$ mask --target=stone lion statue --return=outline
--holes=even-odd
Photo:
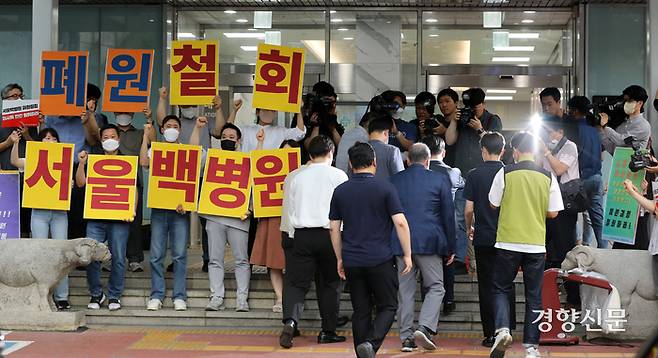
[[[64,277],[78,266],[85,266],[94,261],[108,261],[111,257],[108,248],[103,244],[89,238],[83,238],[72,240],[52,240],[34,239],[4,240],[0,241],[0,311],[34,311],[51,312],[53,306],[51,291],[58,283]]]

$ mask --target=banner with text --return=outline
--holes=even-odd
[[[74,144],[28,141],[26,145],[26,154],[22,206],[28,208],[60,210],[69,210],[71,193]]]
[[[241,218],[247,213],[251,191],[250,170],[250,157],[248,153],[239,152],[216,149],[208,149],[199,204],[199,213],[221,216]]]
[[[305,55],[303,49],[259,43],[258,47],[253,96],[253,107],[279,111],[296,113],[300,112],[303,80]]]
[[[20,187],[20,175],[18,171],[0,171],[0,240],[20,238],[20,199],[19,195]]]
[[[57,115],[78,116],[86,110],[86,95],[88,75],[88,51],[43,51],[41,57],[40,96],[40,104],[41,112],[45,115]]]
[[[132,221],[135,217],[136,197],[136,185],[138,166],[138,156],[111,155],[90,155],[87,164],[87,178],[85,194],[84,219],[122,220]]]
[[[197,211],[197,196],[199,184],[199,174],[202,151],[201,146],[154,142],[151,147],[150,152],[149,180],[148,185],[147,204],[148,208],[154,208],[175,210],[180,205],[187,211]]]
[[[109,112],[142,112],[149,104],[149,97],[151,86],[151,77],[154,59],[154,50],[134,49],[108,49],[106,61],[104,89],[103,92],[103,110]]]
[[[3,100],[2,105],[2,127],[7,128],[25,126],[39,126],[39,100]]]
[[[625,190],[623,184],[624,180],[630,179],[637,188],[641,187],[641,183],[645,176],[645,171],[643,170],[633,173],[629,168],[630,157],[634,152],[632,148],[627,148],[617,147],[613,156],[605,202],[603,236],[604,240],[608,240],[631,245],[635,244],[635,239],[636,227],[639,214],[639,205]]]
[[[282,212],[283,194],[283,182],[288,173],[296,169],[300,166],[300,152],[299,148],[289,148],[285,149],[265,150],[251,151],[251,174],[253,182],[253,191],[254,217],[272,217],[281,216]]]
[[[208,105],[218,93],[219,87],[219,42],[215,40],[195,40],[193,41],[172,41],[171,49],[170,70],[170,105]]]

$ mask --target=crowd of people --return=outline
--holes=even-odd
[[[540,93],[542,120],[513,135],[503,132],[503,119],[486,110],[486,93],[474,87],[459,94],[449,87],[436,94],[421,92],[414,99],[416,119],[408,122],[401,118],[408,103],[405,93],[389,90],[374,97],[355,128],[345,131],[336,114],[337,95],[330,83],[317,83],[289,127],[275,125],[278,112],[258,107],[254,124],[235,124],[235,118],[243,103],[235,100],[227,117],[221,112],[222,98],[213,99],[214,117],[204,117],[197,106],[179,106],[177,114],[168,114],[166,87],[161,89],[154,123],[149,108],[143,110],[148,122],[143,129],[133,126],[134,113],[103,114],[96,110],[101,94],[97,86],[89,84],[87,110],[78,117],[46,116],[39,127],[0,128],[0,169],[23,169],[26,141],[75,143],[74,183],[70,211],[22,209],[21,230],[23,237],[64,239],[86,237],[108,243],[112,254],[107,296],[103,288],[98,261],[86,267],[91,309],[100,309],[107,300],[109,310],[120,310],[126,271],[143,271],[145,233],[142,227],[143,175],[139,172],[136,216],[133,221],[82,220],[88,154],[137,155],[141,166],[148,168],[153,141],[200,145],[205,150],[212,147],[211,137],[218,139],[222,150],[248,152],[259,149],[300,147],[303,165],[285,177],[282,217],[254,219],[250,209],[241,218],[201,215],[204,272],[209,272],[210,296],[206,311],[225,310],[224,260],[227,243],[233,252],[237,285],[236,312],[247,312],[251,265],[267,266],[275,296],[272,311],[282,313],[281,347],[291,348],[298,331],[306,294],[314,281],[323,325],[317,343],[345,342],[336,330],[350,319],[339,314],[340,293],[349,290],[353,309],[351,318],[355,349],[359,357],[374,357],[397,316],[402,352],[413,352],[419,345],[428,350],[437,349],[438,317],[455,311],[454,275],[477,274],[484,346],[491,347],[491,357],[502,357],[511,345],[516,322],[514,280],[521,266],[525,288],[524,343],[527,358],[538,357],[539,331],[533,310],[540,310],[544,269],[560,266],[567,252],[580,243],[608,249],[634,248],[652,251],[654,279],[658,288],[658,235],[648,233],[656,208],[649,185],[658,171],[658,162],[652,157],[641,189],[626,180],[625,189],[642,206],[634,246],[607,242],[603,236],[605,180],[602,176],[602,152],[613,153],[616,147],[633,145],[651,150],[650,125],[644,115],[648,94],[636,84],[623,90],[623,119],[614,123],[613,113],[597,113],[587,97],[573,96],[564,107],[559,89],[547,88]],[[161,310],[165,296],[165,270],[174,272],[173,309],[186,310],[187,249],[189,242],[190,214],[180,206],[175,210],[151,209],[150,225],[151,292],[146,310]],[[587,200],[587,207],[571,210],[560,187],[577,180]],[[54,290],[53,297],[58,310],[70,309],[66,278]],[[23,89],[16,83],[2,89],[2,100],[23,99]],[[581,304],[577,285],[567,285],[567,304],[575,308]],[[414,327],[416,284],[420,281],[422,305]],[[172,264],[165,268],[166,248],[171,248]]]

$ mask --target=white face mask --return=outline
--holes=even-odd
[[[392,117],[395,119],[400,119],[402,114],[404,113],[404,108],[400,107],[394,112],[393,111]]]
[[[196,117],[198,113],[197,108],[198,107],[189,107],[187,108],[181,108],[181,115],[182,117],[190,119]]]
[[[127,114],[119,114],[115,116],[116,120],[116,123],[121,126],[126,126],[131,124],[132,120],[133,117],[131,115]]]
[[[552,139],[548,145],[548,147],[551,151],[552,150],[556,148],[558,143],[559,143],[559,141],[555,139]]]
[[[634,113],[637,102],[635,101],[629,101],[624,103],[624,112],[628,115],[630,115]]]
[[[102,146],[105,152],[112,152],[116,151],[119,147],[119,141],[114,139],[106,139],[106,140],[102,142]]]
[[[179,135],[179,131],[177,129],[173,128],[168,128],[164,130],[163,135],[166,141],[170,143],[174,142],[178,139]]]

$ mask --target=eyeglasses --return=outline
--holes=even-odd
[[[5,100],[15,100],[22,99],[24,98],[23,94],[13,94],[13,95],[5,97],[2,98]]]

